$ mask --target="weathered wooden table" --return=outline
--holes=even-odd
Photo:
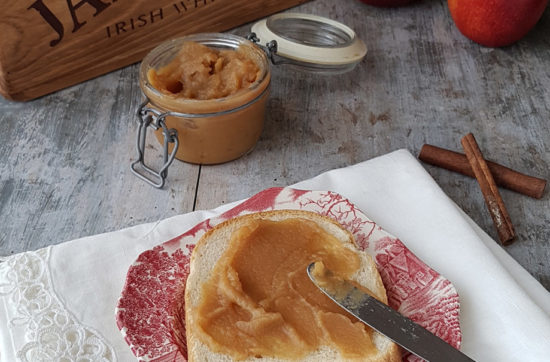
[[[401,148],[406,148],[416,155],[425,142],[460,151],[460,137],[473,131],[487,158],[523,172],[548,179],[550,175],[550,11],[546,11],[536,28],[517,44],[503,49],[484,48],[463,37],[454,25],[444,1],[423,1],[405,8],[384,9],[367,6],[355,0],[338,1],[318,0],[300,6],[293,10],[326,16],[349,24],[367,44],[369,51],[363,62],[352,73],[328,77],[303,74],[281,66],[273,67],[272,90],[264,132],[254,151],[239,160],[217,166],[200,166],[176,162],[171,166],[166,187],[162,190],[152,188],[130,173],[129,164],[135,157],[136,110],[141,101],[137,64],[27,103],[15,103],[0,99],[0,256],[34,249],[80,237],[114,230],[199,209],[206,209],[247,197],[267,187],[288,185],[328,170],[353,164]],[[518,241],[505,249],[546,287],[550,290],[550,196],[548,190],[540,201],[502,189],[502,195],[518,234]],[[493,238],[497,236],[475,180],[434,167],[425,166],[443,190]],[[161,149],[152,136],[147,147],[158,156]],[[247,35],[248,25],[234,30],[238,35]]]

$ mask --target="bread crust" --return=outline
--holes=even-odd
[[[386,292],[375,264],[371,257],[365,253],[358,250],[353,235],[334,220],[328,217],[312,212],[300,210],[274,210],[240,216],[223,222],[206,232],[197,243],[192,253],[190,261],[190,273],[186,282],[185,295],[185,310],[181,309],[180,313],[184,311],[188,361],[232,361],[231,356],[214,352],[195,335],[196,323],[193,311],[200,303],[201,285],[209,278],[210,272],[218,260],[226,250],[233,232],[251,221],[260,219],[267,220],[282,220],[292,218],[304,218],[315,222],[327,232],[338,238],[344,246],[354,251],[360,256],[361,266],[351,279],[363,285],[373,292],[378,299],[387,304]],[[362,361],[383,362],[381,361],[396,362],[401,360],[401,355],[399,347],[386,337],[374,331],[372,340],[380,352],[368,359],[357,359]],[[338,351],[325,346],[304,357],[301,361],[344,361]],[[269,362],[282,360],[263,356],[262,361]],[[257,358],[252,357],[243,361],[257,362]],[[175,315],[176,319],[182,319],[181,315]]]

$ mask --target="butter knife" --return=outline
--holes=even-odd
[[[313,272],[314,262],[307,267],[307,273],[314,284],[325,294],[341,307],[372,328],[383,334],[408,351],[430,362],[472,362],[473,360],[424,328],[356,287],[350,282],[343,280],[338,280],[338,291],[319,280]]]

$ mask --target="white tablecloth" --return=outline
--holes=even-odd
[[[330,171],[292,186],[303,189],[335,191],[349,199],[374,221],[404,242],[411,251],[454,284],[459,293],[461,305],[462,350],[477,361],[550,361],[550,294],[449,199],[413,156],[407,150],[400,150],[350,167]],[[83,238],[43,249],[10,256],[0,266],[0,361],[10,362],[18,360],[51,361],[64,357],[71,360],[131,361],[135,359],[115,324],[114,311],[129,266],[141,252],[181,234],[203,219],[217,215],[236,204],[232,203],[210,211],[199,211],[110,233]]]

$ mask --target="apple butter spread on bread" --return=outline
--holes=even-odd
[[[185,311],[188,355],[190,361],[207,360],[244,360],[261,358],[265,360],[337,360],[400,361],[399,349],[389,340],[348,314],[320,291],[309,279],[305,269],[311,262],[320,261],[341,278],[352,280],[372,292],[379,299],[387,303],[385,290],[372,259],[366,254],[356,249],[352,235],[331,219],[309,212],[290,210],[282,210],[248,215],[230,220],[217,226],[202,237],[193,252],[190,273],[185,292]]]

